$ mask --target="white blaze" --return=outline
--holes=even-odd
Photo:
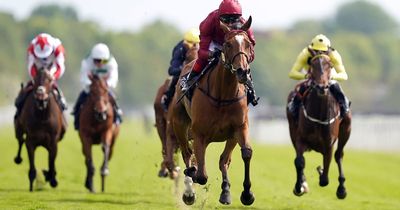
[[[238,45],[241,45],[244,39],[244,36],[242,35],[238,35],[236,36],[235,37],[236,41],[240,44]]]

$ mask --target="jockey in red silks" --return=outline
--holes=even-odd
[[[224,23],[230,27],[236,29],[238,25],[245,23],[245,19],[242,16],[242,9],[240,3],[236,0],[223,0],[219,6],[219,8],[210,13],[201,23],[199,28],[200,30],[200,48],[198,52],[198,58],[190,74],[186,78],[182,80],[181,85],[183,91],[187,91],[191,85],[193,78],[197,77],[207,64],[209,58],[214,56],[215,47],[220,51],[224,42],[225,33],[220,27],[220,21]],[[246,85],[248,89],[248,98],[249,102],[255,106],[258,102],[258,98],[255,93],[254,89],[254,85],[251,79]],[[254,59],[254,50],[255,40],[254,35],[252,29],[248,29],[247,33],[252,43],[250,59],[251,63]]]
[[[65,51],[60,39],[54,37],[46,33],[41,33],[34,38],[29,45],[27,50],[28,68],[28,72],[32,80],[28,82],[26,86],[19,94],[16,100],[15,104],[17,108],[16,117],[17,117],[21,110],[28,94],[32,88],[33,84],[33,80],[37,73],[38,69],[48,69],[56,81],[60,79],[64,73],[65,69]],[[56,93],[56,98],[62,110],[63,111],[67,109],[66,101],[61,91],[56,82],[55,81],[54,86]]]

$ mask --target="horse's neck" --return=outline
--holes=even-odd
[[[225,99],[231,99],[237,96],[240,91],[240,85],[237,79],[235,74],[225,69],[223,63],[219,62],[213,71],[210,72],[208,84],[209,86],[209,91],[212,96],[216,98]]]

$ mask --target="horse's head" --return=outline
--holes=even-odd
[[[95,74],[91,75],[88,76],[91,81],[89,98],[94,102],[94,108],[95,118],[99,121],[103,121],[107,119],[107,113],[110,106],[109,105],[109,101],[108,86],[106,80]]]
[[[320,91],[321,94],[326,94],[329,87],[330,82],[332,65],[331,60],[329,56],[325,54],[319,54],[316,52],[312,50],[310,50],[312,57],[309,62],[310,68],[310,73],[309,71],[311,82],[312,82],[312,86],[316,88]]]
[[[225,40],[223,46],[221,58],[222,62],[224,63],[225,69],[229,70],[233,73],[236,73],[237,78],[240,83],[245,83],[249,80],[250,66],[250,59],[252,44],[250,40],[246,31],[250,28],[252,20],[251,15],[245,24],[243,24],[240,28],[236,29],[232,29],[222,22],[220,24],[221,29],[225,32]]]
[[[52,90],[54,78],[50,73],[50,71],[46,69],[39,69],[37,72],[36,76],[34,78],[34,95],[35,103],[37,107],[39,110],[43,110],[47,108],[50,97],[50,94]]]

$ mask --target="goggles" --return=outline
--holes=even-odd
[[[220,18],[220,22],[221,21],[226,24],[230,24],[239,22],[240,20],[240,16],[220,16],[219,20]]]
[[[93,62],[96,64],[100,64],[98,63],[103,64],[109,63],[107,62],[110,60],[106,59],[93,59]]]

